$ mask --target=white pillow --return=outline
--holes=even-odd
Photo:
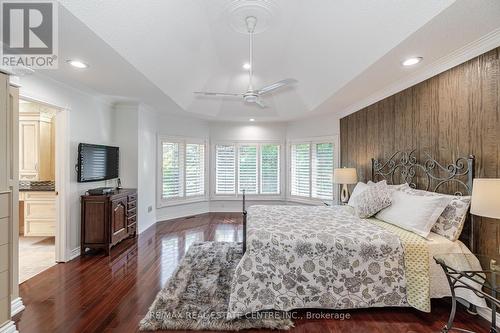
[[[362,182],[358,182],[353,190],[350,197],[348,201],[348,205],[354,207],[354,198],[362,192],[368,188],[368,186],[367,184]]]
[[[458,240],[462,231],[471,201],[471,196],[455,196],[413,189],[409,187],[407,188],[403,188],[402,191],[408,194],[418,196],[444,196],[450,199],[449,203],[434,225],[431,231],[451,240],[452,241]]]
[[[399,191],[392,192],[392,205],[380,211],[376,216],[377,219],[396,225],[404,229],[408,230],[426,238],[429,234],[433,226],[450,201],[450,198],[439,196],[415,196]]]

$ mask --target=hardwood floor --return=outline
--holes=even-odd
[[[159,223],[144,232],[135,240],[126,240],[113,249],[109,258],[99,254],[76,259],[68,263],[54,266],[22,284],[20,290],[26,309],[15,318],[20,332],[65,332],[138,332],[138,323],[146,314],[157,293],[173,272],[191,243],[198,240],[241,241],[242,229],[240,215],[232,213],[213,213]],[[350,320],[298,319],[290,333],[311,332],[340,332],[344,333],[357,332],[439,332],[449,313],[449,302],[437,299],[432,305],[433,314],[426,314],[410,308],[376,309],[368,309],[338,312],[351,315]],[[457,327],[466,328],[479,332],[489,332],[488,322],[479,317],[467,314],[463,309],[459,309],[455,323]],[[315,312],[319,317],[321,312]]]

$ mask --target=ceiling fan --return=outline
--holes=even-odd
[[[249,35],[249,82],[247,90],[245,93],[233,93],[215,92],[197,91],[193,94],[208,96],[227,96],[242,97],[245,102],[250,103],[255,103],[262,108],[266,107],[265,103],[262,101],[261,96],[272,92],[282,87],[294,84],[298,82],[297,80],[289,78],[271,84],[259,89],[254,89],[252,84],[253,74],[253,36],[257,22],[257,18],[253,16],[250,16],[245,18],[247,28]]]

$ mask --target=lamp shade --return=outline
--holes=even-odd
[[[474,179],[473,184],[471,207],[471,213],[478,216],[500,219],[500,179]]]
[[[334,170],[333,183],[338,184],[356,184],[357,182],[357,173],[355,168],[336,168]]]

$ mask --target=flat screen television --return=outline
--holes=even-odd
[[[89,182],[107,180],[117,178],[119,177],[119,147],[80,143],[78,147],[78,182]]]

